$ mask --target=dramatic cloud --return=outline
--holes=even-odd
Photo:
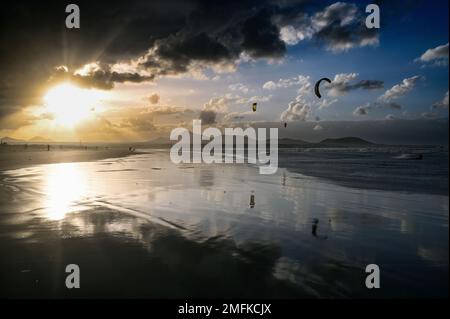
[[[274,13],[269,10],[263,9],[253,16],[244,22],[242,29],[243,39],[242,46],[246,53],[248,53],[252,58],[271,57],[279,57],[283,56],[286,50],[284,42],[279,37],[279,28],[272,23],[271,17]]]
[[[301,75],[289,78],[288,72],[301,72],[321,65],[334,71],[344,70],[353,56],[346,57],[340,61],[341,56],[321,51],[342,52],[357,48],[378,45],[378,30],[365,28],[364,4],[360,2],[353,3],[321,1],[250,0],[234,1],[181,0],[148,1],[138,0],[99,2],[78,0],[82,15],[82,27],[78,30],[64,28],[65,4],[56,1],[45,3],[27,0],[9,3],[0,13],[2,24],[0,35],[0,67],[2,74],[0,81],[0,122],[3,129],[27,126],[51,119],[51,114],[36,115],[28,110],[42,104],[42,98],[50,87],[64,81],[70,81],[81,87],[109,90],[116,88],[119,95],[111,94],[105,100],[106,116],[84,124],[84,132],[90,128],[98,134],[117,136],[124,131],[138,135],[159,130],[170,121],[182,122],[192,118],[202,118],[205,123],[220,123],[226,118],[258,121],[265,117],[278,115],[286,121],[314,121],[317,113],[325,118],[330,115],[340,117],[343,109],[323,110],[337,101],[336,97],[358,90],[374,90],[383,88],[383,81],[360,79],[357,73],[342,73],[335,76],[332,85],[322,83],[323,91],[329,95],[318,100],[314,95],[315,72],[314,79]],[[378,100],[362,107],[357,113],[366,113],[382,108],[393,114],[402,107],[396,101],[417,85],[415,77],[405,80],[384,93]],[[426,50],[418,60],[422,63],[448,62],[448,44]],[[130,85],[159,80],[156,91],[164,95],[163,102],[184,103],[197,109],[187,111],[171,106],[160,106],[160,97],[145,85]],[[433,109],[448,109],[448,92],[445,98],[433,105]],[[264,78],[273,70],[272,80],[257,88],[258,77]],[[366,67],[361,67],[359,57],[355,55],[355,70],[368,72]],[[287,48],[300,42],[309,45],[294,47],[286,57]],[[182,95],[193,87],[197,92],[187,98]],[[251,113],[252,102],[258,102],[258,112]],[[430,105],[442,97],[437,96],[436,100],[426,101],[424,105]],[[401,58],[410,53],[406,50],[399,52]],[[379,50],[392,50],[388,43]],[[269,69],[265,63],[280,63]],[[226,74],[238,70],[243,72],[235,75]],[[193,81],[183,77],[196,77]],[[159,81],[163,76],[170,79]],[[211,82],[220,79],[224,82]]]
[[[419,57],[416,61],[421,62],[427,63],[431,62],[435,64],[436,65],[440,65],[444,66],[448,65],[449,53],[449,43],[445,44],[437,47],[429,49]]]
[[[341,96],[350,91],[360,89],[369,90],[373,90],[382,89],[384,85],[384,81],[372,80],[362,80],[352,83],[359,75],[356,73],[342,73],[336,75],[330,84],[324,82],[324,89],[329,88],[329,94],[332,96]]]
[[[47,81],[47,85],[55,84],[64,81],[69,81],[76,84],[81,87],[102,89],[103,90],[109,90],[113,88],[116,83],[123,83],[127,82],[134,83],[139,83],[153,80],[155,76],[140,74],[136,72],[118,72],[113,70],[111,65],[103,63],[94,62],[84,65],[83,67],[73,71],[66,66],[59,66],[55,68],[51,74],[49,74]]]
[[[221,112],[222,113],[227,112],[230,105],[237,102],[240,98],[240,97],[235,95],[229,94],[228,94],[224,96],[215,97],[211,98],[206,104],[205,102],[203,109],[209,111]]]
[[[280,114],[280,119],[283,121],[305,121],[311,116],[313,107],[316,105],[314,101],[312,90],[312,85],[310,81],[310,76],[305,76],[300,75],[296,78],[285,80],[281,79],[276,83],[281,87],[285,87],[286,83],[289,86],[296,84],[299,85],[295,99],[288,104],[288,108]]]
[[[308,17],[304,12],[300,12],[296,17],[287,21],[281,18],[281,38],[287,45],[294,45],[303,40],[308,39],[312,39],[323,42],[329,50],[337,52],[344,51],[357,47],[372,46],[379,44],[377,29],[368,29],[365,25],[365,18],[363,9],[358,7],[354,4],[341,2],[337,2]]]
[[[112,0],[108,3],[81,0],[77,2],[82,10],[83,27],[77,31],[64,28],[65,4],[60,2],[42,3],[24,0],[9,4],[8,9],[0,11],[0,19],[2,23],[2,32],[0,33],[1,51],[0,67],[3,78],[0,82],[0,113],[13,113],[21,106],[40,103],[42,95],[51,83],[50,78],[56,80],[55,67],[65,65],[66,73],[58,72],[61,80],[72,76],[74,71],[86,64],[96,61],[107,64],[112,64],[121,59],[129,59],[143,53],[156,39],[176,31],[184,25],[186,12],[190,12],[193,4],[182,5],[171,0],[161,3],[133,0],[125,2]],[[134,72],[124,73],[103,69],[88,74],[75,76],[73,80],[81,85],[109,89],[117,82],[152,80],[153,76],[143,76]]]
[[[273,23],[274,13],[280,14],[283,4],[270,1],[213,2],[198,0],[171,0],[159,1],[131,0],[125,2],[114,0],[107,3],[82,0],[76,2],[82,10],[82,29],[72,30],[64,28],[64,3],[40,3],[24,0],[9,4],[8,9],[0,11],[0,18],[2,22],[0,68],[4,77],[0,82],[0,116],[16,112],[21,106],[40,103],[43,93],[55,81],[70,80],[81,86],[108,89],[114,88],[114,83],[153,81],[156,77],[191,72],[195,74],[206,68],[211,68],[215,73],[234,71],[236,63],[247,55],[250,59],[263,58],[279,58],[285,54],[285,45],[279,36],[279,27]],[[56,66],[66,66],[56,70]]]
[[[280,117],[281,121],[304,121],[310,116],[311,110],[311,106],[308,102],[303,99],[299,98],[296,99],[296,100],[289,103],[288,108],[287,110],[283,111]]]
[[[345,50],[349,48],[374,44],[377,40],[377,33],[359,25],[364,21],[360,16],[363,10],[352,4],[338,2],[327,7],[322,10],[306,1],[289,2],[268,0],[223,1],[217,2],[198,0],[176,0],[154,1],[136,0],[122,1],[114,0],[107,3],[82,0],[76,2],[82,10],[82,28],[78,30],[63,29],[64,5],[54,2],[45,4],[24,0],[8,4],[8,10],[1,10],[2,31],[0,40],[2,44],[0,66],[4,78],[0,82],[0,116],[16,112],[23,105],[40,103],[43,93],[54,81],[71,80],[81,86],[110,89],[117,83],[152,81],[156,78],[168,75],[190,74],[200,77],[205,77],[202,72],[208,68],[217,73],[235,71],[237,63],[259,59],[277,59],[283,57],[286,51],[285,43],[292,44],[303,39],[312,38],[325,41],[330,50]],[[54,71],[57,66],[65,67]]]
[[[414,88],[417,83],[421,78],[420,76],[412,76],[414,77],[407,78],[402,81],[402,83],[395,85],[390,89],[388,90],[381,96],[379,98],[380,101],[389,102],[393,100],[397,99],[403,96]]]
[[[214,124],[216,121],[216,112],[214,111],[206,110],[202,110],[199,117],[202,121],[202,124],[208,125],[210,124]]]
[[[347,50],[352,48],[378,44],[378,34],[376,29],[368,29],[365,25],[365,20],[361,13],[354,4],[338,2],[331,5],[323,11],[316,14],[313,18],[313,23],[318,30],[316,33],[316,37],[326,42],[329,49],[333,51],[340,51]]]
[[[305,26],[301,28],[296,29],[295,27],[291,25],[285,26],[280,29],[280,37],[286,44],[290,45],[294,45],[303,40],[311,38],[314,33],[313,27],[306,24],[309,22],[305,16],[302,16],[302,19],[297,19],[301,21],[301,22],[297,24]]]

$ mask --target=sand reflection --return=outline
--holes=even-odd
[[[46,171],[45,169],[44,184],[44,191],[46,195],[44,200],[44,204],[47,217],[52,220],[60,220],[64,218],[66,214],[77,209],[77,204],[87,196],[87,177],[84,170],[80,169],[78,165],[71,163],[63,163],[65,164],[50,165]]]

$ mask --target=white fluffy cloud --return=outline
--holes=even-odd
[[[336,74],[331,84],[324,83],[324,87],[330,87],[329,94],[332,96],[340,96],[344,94],[349,83],[358,77],[357,73],[343,73],[339,74]]]
[[[403,81],[399,84],[397,84],[385,91],[385,93],[378,97],[376,101],[357,107],[353,112],[353,116],[365,116],[369,114],[372,109],[381,109],[400,110],[403,108],[399,104],[393,101],[405,95],[413,89],[421,78],[421,77],[416,75],[412,77],[403,79]],[[346,80],[353,76],[348,75],[346,76],[342,76],[342,81],[344,84]],[[391,114],[386,115],[386,119],[392,119],[395,117]]]
[[[427,63],[428,62],[433,62],[438,64],[439,65],[448,65],[449,53],[449,43],[443,45],[441,45],[434,48],[431,48],[425,51],[416,61]]]
[[[285,80],[281,79],[276,83],[277,87],[289,87],[295,85],[298,87],[297,91],[297,95],[294,100],[289,103],[287,109],[281,113],[280,118],[283,121],[304,121],[313,116],[314,109],[320,109],[329,106],[337,100],[329,101],[327,99],[319,100],[314,96],[313,91],[312,84],[309,76],[298,75],[300,76]]]
[[[447,91],[443,99],[440,101],[434,104],[433,107],[435,109],[448,109],[449,107],[449,91]]]
[[[245,85],[241,83],[235,83],[237,84],[233,84],[229,85],[229,89],[233,91],[238,91],[246,94],[247,93],[249,92],[249,88]]]
[[[282,121],[304,121],[310,116],[311,110],[311,105],[305,100],[301,98],[297,97],[295,101],[290,102],[287,109],[283,111],[280,117]]]
[[[225,94],[227,95],[212,98],[206,103],[204,105],[203,109],[205,110],[223,113],[227,111],[229,106],[234,103],[239,99],[239,97],[231,94]]]
[[[276,82],[272,81],[266,82],[263,87],[268,90],[284,87],[298,86],[297,95],[294,100],[289,103],[287,108],[281,115],[281,120],[294,121],[304,121],[313,116],[314,111],[326,108],[338,101],[336,98],[331,100],[325,98],[319,99],[314,95],[313,84],[308,76],[300,75],[296,77],[288,79],[281,79]],[[384,84],[382,81],[372,80],[357,80],[359,74],[355,73],[341,73],[335,75],[331,83],[322,83],[322,90],[326,91],[329,96],[335,97],[342,96],[350,91],[358,89],[371,90],[382,88]],[[366,115],[371,106],[361,107],[355,110],[355,115]]]
[[[395,85],[390,89],[385,92],[384,94],[379,97],[379,101],[389,102],[393,100],[397,99],[403,96],[412,90],[420,79],[422,77],[418,76],[412,76],[414,77],[407,78],[402,81],[402,83]]]
[[[263,89],[270,90],[274,90],[280,88],[289,88],[293,86],[300,86],[301,89],[306,90],[310,88],[311,87],[311,83],[309,81],[310,77],[308,76],[298,75],[298,76],[287,79],[279,79],[277,82],[271,81],[266,82],[263,86]]]
[[[250,104],[256,102],[267,102],[272,99],[272,95],[259,95],[248,97],[243,97],[238,95],[230,94],[225,95],[211,98],[208,102],[203,105],[203,110],[213,111],[219,113],[224,113],[228,112],[230,106],[235,105],[241,105]]]
[[[280,37],[286,44],[290,45],[294,45],[298,43],[303,40],[311,38],[313,36],[314,32],[312,25],[307,26],[310,22],[308,17],[304,14],[299,24],[304,26],[300,28],[297,28],[291,25],[284,26],[280,28]]]

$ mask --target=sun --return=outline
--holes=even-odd
[[[71,127],[78,123],[91,117],[95,111],[101,99],[104,98],[104,92],[93,89],[86,89],[80,88],[70,83],[63,83],[52,88],[45,94],[44,99],[47,112],[52,114],[56,123],[64,126]]]

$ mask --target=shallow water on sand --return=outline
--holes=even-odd
[[[151,153],[94,162],[43,165],[4,172],[1,176],[0,219],[0,295],[18,297],[36,296],[51,297],[275,297],[448,297],[448,196],[352,188],[280,168],[275,175],[260,175],[257,167],[244,164],[224,165],[188,164],[176,165],[171,163],[167,151],[152,151]],[[70,263],[79,264],[81,271],[81,290],[66,290],[64,267]],[[381,288],[368,290],[365,286],[365,266],[376,263],[381,269]]]

